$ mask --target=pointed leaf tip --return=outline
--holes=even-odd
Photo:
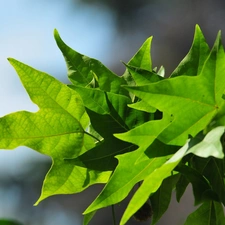
[[[195,30],[201,30],[200,26],[198,25],[200,24],[196,24],[195,26]]]
[[[53,32],[54,36],[55,38],[55,36],[59,36],[59,33],[57,29],[55,28]]]
[[[6,59],[10,62],[14,60],[13,58],[9,57]]]
[[[14,67],[15,63],[19,63],[21,62],[15,59],[10,57],[8,58],[7,59],[12,66]]]

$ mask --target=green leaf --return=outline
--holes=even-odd
[[[225,204],[225,193],[224,174],[224,158],[223,160],[219,159],[216,159],[212,157],[211,157],[204,159],[198,158],[194,158],[192,163],[193,167],[199,171],[202,175],[206,177],[208,181],[211,186],[212,190],[216,193],[219,200]]]
[[[191,142],[193,142],[190,140],[178,151],[166,162],[152,172],[144,178],[144,180],[141,186],[136,192],[130,202],[121,220],[120,225],[121,225],[125,224],[128,220],[146,201],[150,195],[151,194],[158,190],[162,183],[165,178],[169,177],[171,173],[174,169],[180,162],[183,157],[188,154],[193,153],[194,153],[195,149],[195,145],[193,146]],[[201,180],[204,184],[206,188],[203,190],[207,190],[210,189],[206,181],[202,178],[204,180]],[[208,156],[214,155],[214,152],[208,151],[205,157],[210,157]],[[217,134],[218,130],[214,129],[208,135],[206,139],[208,139],[209,136],[216,131]],[[149,158],[150,156],[148,152],[150,151],[145,151]],[[223,131],[219,128],[220,132],[219,133],[220,136]],[[214,140],[214,139],[209,139],[211,140],[213,144]],[[198,193],[199,189],[195,189]],[[212,143],[208,142],[209,146]],[[215,139],[220,138],[217,136]],[[150,149],[152,149],[152,146],[150,146]],[[141,141],[138,143],[141,144]],[[157,121],[153,121],[156,122],[157,124]]]
[[[202,70],[205,62],[210,52],[209,46],[208,45],[205,40],[205,38],[202,33],[199,26],[197,25],[196,24],[194,39],[191,47],[188,53],[185,58],[181,61],[177,68],[175,69],[171,75],[171,77],[174,77],[182,75],[195,76],[201,73]]]
[[[152,193],[156,192],[161,185],[164,179],[170,176],[172,171],[178,164],[182,158],[186,153],[188,149],[188,141],[183,147],[172,156],[169,160],[153,171],[147,176],[145,178],[142,184],[136,192],[133,197],[129,203],[127,208],[126,209],[120,222],[120,225],[124,225],[135,212],[144,204]]]
[[[144,70],[151,71],[152,71],[152,63],[150,53],[151,47],[152,37],[149,37],[143,44],[136,54],[135,54],[129,62],[128,65],[139,68]]]
[[[191,140],[195,143],[194,145],[190,144],[190,148],[187,153],[187,154],[191,153],[196,155],[208,159],[204,159],[193,157],[191,161],[193,168],[182,165],[179,165],[176,169],[185,176],[185,180],[188,179],[188,181],[192,183],[194,196],[195,196],[195,204],[199,204],[201,202],[206,199],[216,200],[220,199],[220,201],[224,202],[225,192],[223,177],[224,170],[223,161],[221,158],[225,158],[224,157],[222,146],[220,141],[221,137],[224,132],[224,127],[217,127],[212,130],[201,140],[197,144],[198,137]],[[186,185],[183,187],[181,183],[182,190],[178,186],[178,191],[177,195],[178,199],[181,197],[186,187]],[[217,157],[218,159],[213,158]],[[189,182],[185,182],[186,184]]]
[[[83,138],[86,135],[84,129],[88,126],[89,120],[79,94],[69,88],[52,77],[46,74],[32,68],[13,59],[9,59],[10,63],[14,66],[20,78],[32,101],[41,108],[35,113],[23,111],[11,114],[1,118],[0,121],[0,128],[2,135],[0,139],[1,148],[12,149],[23,145],[34,149],[46,155],[66,158],[67,157],[73,157],[79,155],[82,150],[83,144]]]
[[[137,85],[144,85],[152,83],[157,82],[163,79],[162,77],[152,72],[138,68],[128,65],[126,65],[127,69],[127,70],[130,74],[136,86]],[[142,100],[143,101],[136,102],[132,104],[129,104],[129,107],[143,111],[154,113],[157,110],[146,102]]]
[[[10,114],[4,117],[0,118],[0,130],[1,134],[0,141],[0,148],[7,149],[12,149],[21,146],[26,146],[35,150],[52,158],[52,166],[45,179],[42,191],[42,195],[36,204],[47,197],[56,194],[60,194],[75,193],[80,191],[91,184],[98,182],[106,183],[111,172],[106,172],[101,176],[97,170],[95,177],[95,171],[89,171],[86,169],[77,167],[73,165],[69,165],[64,162],[64,158],[71,158],[76,157],[95,146],[94,140],[84,131],[89,123],[89,119],[79,94],[54,78],[46,74],[32,68],[13,59],[9,59],[10,63],[14,66],[22,82],[32,101],[41,108],[35,113],[23,111]],[[87,183],[86,172],[93,174],[90,179],[90,183]],[[76,171],[83,170],[79,173]]]
[[[198,208],[198,209],[188,216],[188,217],[184,225],[223,225],[225,224],[225,220],[223,208],[221,204],[217,202],[209,201],[205,202]]]
[[[210,198],[211,197],[213,196],[210,185],[209,184],[205,177],[204,177],[196,170],[190,167],[183,165],[179,165],[175,170],[179,172],[184,175],[187,180],[192,183],[193,191],[193,193],[195,197],[195,205],[196,205],[209,198],[209,196],[207,195],[211,194]],[[218,200],[214,198],[213,200]]]
[[[175,118],[169,127],[160,134],[159,139],[165,143],[182,146],[188,138],[188,135],[194,136],[206,127],[223,105],[224,101],[222,97],[225,89],[225,78],[221,70],[223,67],[221,64],[221,59],[218,62],[218,58],[222,58],[224,62],[225,60],[224,50],[221,44],[221,37],[219,33],[218,36],[210,55],[205,63],[200,75],[196,76],[180,76],[173,78],[167,79],[154,83],[142,86],[126,87],[127,89],[150,105],[165,113],[169,114]]]
[[[160,148],[159,151],[152,152],[152,156],[146,157],[146,160],[137,163],[137,159],[145,153],[144,152],[149,145],[155,140],[157,136],[168,124],[168,120],[163,120],[159,121],[150,121],[126,133],[120,134],[115,135],[125,141],[127,141],[139,146],[142,145],[139,149],[129,153],[118,155],[115,157],[120,161],[109,181],[103,190],[100,194],[90,206],[85,210],[84,214],[88,213],[95,210],[111,205],[121,201],[126,197],[135,184],[144,179],[147,175],[151,173],[157,168],[161,166],[168,158],[168,151],[163,148]],[[151,126],[151,130],[148,129],[148,126]],[[162,126],[158,126],[159,123]],[[157,146],[159,146],[157,141]],[[144,148],[143,144],[144,141]],[[170,148],[170,146],[167,147]]]
[[[6,219],[0,219],[0,225],[23,225],[21,223],[14,221]]]
[[[152,225],[153,225],[157,223],[163,214],[164,214],[168,207],[171,199],[172,192],[176,183],[177,183],[178,179],[181,176],[177,174],[176,174],[165,179],[162,183],[160,187],[150,198],[152,208],[154,213],[153,212]]]
[[[225,173],[223,162],[224,164],[223,160],[216,159],[211,157],[204,169],[203,173],[204,177],[205,175],[209,181],[213,191],[218,195],[221,202],[223,202],[224,205],[225,203],[225,192],[224,175],[224,171]]]
[[[208,133],[202,141],[191,148],[191,153],[192,153],[200,157],[202,157],[206,158],[210,156],[214,156],[212,157],[223,159],[224,157],[223,148],[221,142],[221,137],[224,133],[225,129],[225,127],[221,126],[215,128]]]
[[[149,105],[145,102],[142,100],[135,103],[131,104],[128,104],[129,107],[135,109],[142,111],[151,113],[155,113],[156,111],[157,110],[153,107]]]
[[[118,154],[121,154],[132,151],[137,148],[129,143],[123,142],[122,141],[115,138],[107,138],[105,139],[99,143],[95,147],[76,158],[74,159],[69,159],[65,160],[75,165],[86,168],[89,170],[102,171],[113,171],[117,165],[119,161],[114,157]]]
[[[94,211],[88,214],[84,215],[83,224],[84,225],[88,225],[92,218],[93,218],[97,211]]]
[[[119,133],[127,131],[129,128],[129,124],[126,124],[127,117],[129,116],[127,112],[127,104],[131,103],[131,99],[125,96],[112,93],[109,92],[107,93],[101,90],[89,88],[85,88],[76,86],[71,86],[71,88],[75,90],[79,93],[83,100],[85,106],[88,110],[93,128],[102,136],[105,137],[112,136],[113,133]],[[100,124],[99,121],[103,121]]]
[[[123,75],[122,76],[126,81],[128,85],[135,85],[134,77],[131,75],[129,70],[128,69],[129,67],[138,68],[147,72],[152,72],[152,62],[150,53],[151,49],[152,37],[151,37],[147,39],[136,53],[130,60],[127,64],[126,67],[126,69]]]
[[[129,72],[134,80],[136,85],[145,85],[151,83],[157,82],[163,79],[164,78],[160,76],[153,72],[136,67],[132,66],[131,67],[128,63],[126,66],[126,67]]]
[[[59,35],[58,30],[54,30],[54,35],[56,42],[62,53],[66,61],[68,70],[68,75],[70,80],[74,85],[86,87],[87,86],[91,86],[94,78],[100,89],[104,91],[121,94],[128,95],[128,92],[121,88],[121,84],[126,84],[124,78],[118,76],[111,71],[107,68],[100,62],[96,59],[90,58],[75,51],[65,44]]]
[[[66,86],[50,76],[34,69],[13,59],[8,59],[16,70],[23,84],[31,99],[40,109],[34,113],[24,111],[16,112],[0,118],[0,148],[13,149],[19,146],[27,146],[52,158],[52,165],[45,178],[41,195],[36,205],[45,198],[58,194],[71,194],[81,192],[91,185],[98,183],[106,183],[105,187],[84,213],[84,225],[88,224],[97,210],[123,201],[135,185],[139,184],[138,188],[127,207],[120,222],[123,225],[151,199],[154,212],[152,223],[156,224],[167,209],[170,201],[172,191],[175,185],[177,189],[177,197],[179,201],[190,181],[192,185],[195,198],[195,204],[203,203],[194,213],[189,216],[185,224],[196,224],[223,225],[225,220],[221,203],[225,204],[225,178],[224,141],[225,119],[224,111],[225,107],[225,53],[221,41],[220,31],[211,52],[199,27],[196,26],[194,39],[190,51],[167,80],[164,78],[165,72],[164,67],[152,69],[152,63],[150,54],[152,37],[147,40],[127,64],[125,73],[119,77],[97,60],[80,54],[65,44],[55,29],[54,33],[55,39],[67,63],[68,75],[72,85]]]
[[[90,169],[91,168],[95,168],[99,170],[113,170],[117,164],[117,160],[114,158],[117,154],[121,154],[136,149],[129,144],[115,138],[113,134],[117,133],[121,133],[125,132],[141,123],[149,119],[149,113],[139,111],[135,109],[132,109],[127,106],[132,101],[126,96],[117,94],[103,91],[98,89],[88,88],[76,86],[72,86],[70,87],[77,91],[84,100],[84,104],[91,119],[91,124],[95,131],[100,134],[103,139],[96,147],[74,160],[72,160],[74,164],[81,166],[85,166]]]
[[[180,201],[180,200],[184,193],[189,183],[189,181],[185,176],[181,174],[181,175],[176,185],[176,198],[179,203]]]
[[[53,163],[52,167],[46,176],[42,189],[41,195],[35,205],[37,205],[43,200],[50,196],[54,195],[65,194],[71,194],[78,193],[84,190],[91,185],[98,183],[107,183],[108,180],[111,174],[111,171],[104,171],[106,172],[93,170],[80,166],[78,166],[68,160],[61,160],[55,159]]]
[[[113,135],[116,137],[124,141],[132,143],[139,146],[140,148],[144,149],[144,151],[148,148],[153,141],[157,138],[160,133],[170,125],[173,119],[168,115],[164,115],[163,119],[150,121],[146,122],[141,125],[134,128],[125,133],[117,134]]]
[[[162,77],[165,77],[165,69],[162,65],[157,72],[158,75]]]

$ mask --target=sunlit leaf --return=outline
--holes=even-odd
[[[181,61],[177,68],[175,69],[171,75],[171,77],[174,77],[182,75],[195,76],[201,73],[202,70],[205,62],[210,52],[209,46],[208,45],[205,40],[205,38],[202,33],[199,26],[197,24],[195,30],[194,40],[190,49],[188,53],[185,58]]]
[[[151,172],[144,180],[142,184],[136,192],[133,197],[129,203],[128,207],[126,209],[120,222],[120,225],[124,225],[135,212],[146,202],[150,195],[152,193],[156,192],[162,183],[164,179],[170,176],[172,171],[178,164],[182,158],[186,153],[188,149],[188,143],[185,145],[171,157],[168,161],[163,164],[158,168]]]
[[[93,79],[96,79],[100,89],[104,91],[115,93],[128,95],[128,93],[121,88],[121,84],[126,84],[124,78],[118,76],[111,71],[100,62],[97,60],[83,55],[72,49],[64,43],[59,34],[57,30],[55,30],[54,35],[56,42],[62,53],[66,61],[68,70],[68,75],[70,80],[74,85],[83,86],[90,86]]]
[[[201,73],[197,76],[180,76],[141,86],[127,87],[125,88],[137,96],[142,99],[150,105],[161,111],[174,116],[174,119],[170,126],[161,133],[159,139],[165,143],[169,144],[180,145],[182,146],[185,142],[189,135],[195,136],[199,132],[205,128],[217,113],[220,108],[224,106],[224,101],[222,97],[225,90],[225,78],[222,72],[224,65],[220,63],[222,59],[225,62],[225,57],[224,50],[221,44],[221,36],[219,34],[210,55],[202,68]],[[218,57],[220,60],[216,60]]]
[[[35,150],[52,158],[52,167],[46,177],[43,185],[42,194],[38,202],[49,196],[57,194],[69,194],[79,192],[95,182],[106,183],[111,172],[105,172],[105,174],[101,174],[97,171],[95,176],[95,171],[88,171],[90,175],[89,184],[86,179],[87,169],[68,164],[63,160],[66,158],[73,158],[94,147],[94,139],[86,133],[85,129],[89,123],[89,119],[84,107],[83,102],[79,94],[54,78],[46,74],[32,68],[13,59],[9,59],[16,70],[20,78],[32,101],[41,108],[35,113],[23,111],[7,115],[7,116],[0,118],[0,130],[1,134],[0,141],[0,148],[11,149],[21,146],[26,146]]]

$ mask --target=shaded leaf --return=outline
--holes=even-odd
[[[179,203],[180,201],[180,200],[184,193],[189,183],[189,181],[185,176],[181,174],[181,175],[176,185],[176,198]]]
[[[222,205],[219,203],[211,201],[206,201],[208,202],[204,202],[198,209],[188,216],[188,217],[184,225],[206,225],[204,224],[211,225],[224,225],[225,223],[225,219]]]
[[[156,224],[168,208],[171,198],[172,192],[180,176],[180,175],[177,174],[164,179],[160,187],[150,198],[153,211],[152,225]]]
[[[88,214],[84,215],[83,224],[84,225],[88,225],[89,223],[96,213],[96,211],[94,211]]]
[[[120,225],[124,225],[135,212],[146,202],[148,198],[152,193],[156,192],[161,185],[164,179],[170,176],[172,171],[178,164],[182,158],[186,153],[188,149],[188,143],[185,145],[170,158],[169,160],[153,171],[147,176],[145,178],[142,184],[136,192],[133,197],[129,203],[127,208],[126,209],[120,222]]]
[[[214,193],[213,194],[210,186],[208,182],[205,177],[204,177],[196,170],[190,167],[183,165],[179,165],[175,170],[179,172],[184,175],[187,180],[192,184],[194,197],[195,197],[195,205],[199,204],[200,203],[209,198],[213,197],[213,195],[214,195],[214,199],[212,200],[218,200]],[[210,197],[209,195],[210,193]]]
[[[132,66],[129,65],[129,63],[126,67],[134,80],[136,85],[145,85],[151,83],[157,82],[163,79],[164,78],[158,75],[154,72],[153,72],[136,67]]]
[[[168,121],[163,120],[161,121],[151,121],[140,126],[126,133],[120,134],[115,135],[125,141],[131,142],[134,144],[139,146],[144,144],[144,148],[142,147],[132,152],[119,155],[115,156],[119,161],[119,163],[106,186],[100,194],[90,206],[85,210],[84,214],[88,213],[95,210],[117,203],[121,201],[125,198],[136,183],[144,179],[147,175],[151,173],[157,168],[161,166],[168,159],[167,152],[165,153],[163,147],[161,151],[156,151],[152,153],[152,158],[146,157],[146,160],[137,163],[137,160],[144,152],[149,145],[154,141],[163,128],[168,127]],[[147,129],[148,124],[151,124],[151,130]],[[159,123],[162,126],[158,126]]]
[[[222,160],[211,157],[206,159],[194,158],[193,167],[200,171],[202,175],[206,177],[208,181],[211,186],[213,191],[217,194],[218,199],[222,202],[225,203],[225,194],[224,175],[224,159]]]

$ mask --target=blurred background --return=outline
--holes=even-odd
[[[25,0],[10,0],[6,1],[0,0],[0,116],[20,110],[36,111],[37,107],[30,101],[15,72],[7,61],[7,57],[13,57],[35,68],[46,72],[64,82],[68,82],[64,60],[54,41],[53,34],[54,27],[58,30],[62,38],[69,46],[82,53],[99,60],[119,75],[123,74],[125,68],[119,60],[127,62],[149,36],[153,36],[152,57],[154,66],[165,66],[167,77],[171,73],[190,48],[192,42],[195,24],[199,24],[209,44],[212,45],[219,30],[225,31],[225,0],[204,1],[198,0],[132,0],[128,1],[114,0],[41,0],[37,1]],[[32,150],[22,147],[12,151],[0,150],[0,218],[8,218],[15,219],[25,225],[51,225],[55,224],[76,225],[82,225],[82,213],[100,191],[103,186],[95,186],[80,194],[65,196],[55,196],[46,200],[36,207],[33,206],[40,194],[43,179],[50,166],[50,159]],[[185,217],[193,210],[193,199],[187,192],[179,205],[175,202],[174,196],[168,211],[162,219],[159,225],[171,224],[180,225],[185,221]],[[97,213],[90,225],[112,224],[111,208],[107,208]],[[119,218],[124,208],[123,204],[115,207]],[[128,223],[128,225],[140,224],[132,219]],[[141,224],[150,224],[149,221]]]

